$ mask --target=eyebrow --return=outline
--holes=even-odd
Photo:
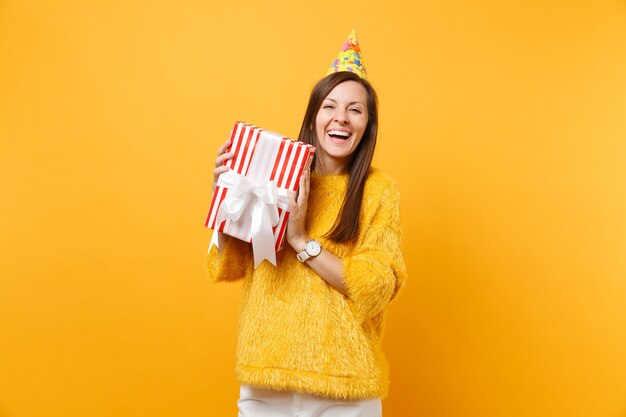
[[[359,104],[365,105],[366,104],[360,101],[353,101],[349,103],[348,104],[348,105]],[[335,103],[337,103],[337,101],[331,98],[326,98],[323,100],[329,100]]]

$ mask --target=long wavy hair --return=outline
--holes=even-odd
[[[353,153],[347,169],[349,178],[346,193],[339,213],[332,229],[327,233],[326,237],[337,242],[347,242],[355,239],[359,231],[359,216],[362,203],[364,188],[371,164],[376,144],[378,129],[378,102],[376,92],[368,81],[351,72],[337,72],[329,75],[319,81],[315,86],[312,91],[299,135],[299,141],[318,146],[318,140],[316,132],[316,118],[323,101],[336,86],[347,81],[354,81],[360,83],[367,92],[367,100],[368,122],[361,141]],[[311,168],[315,168],[315,159]]]

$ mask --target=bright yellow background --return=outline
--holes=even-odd
[[[404,251],[410,272],[410,285],[390,310],[385,346],[392,366],[392,385],[385,416],[479,417],[556,416],[622,417],[626,415],[626,2],[615,0],[418,1],[219,2],[183,1],[34,2],[3,0],[0,5],[0,417],[236,416],[235,344],[239,286],[210,284],[205,273],[205,254],[211,233],[202,226],[210,199],[211,170],[215,151],[237,119],[296,136],[311,86],[321,77],[351,28],[357,28],[370,78],[380,94],[382,127],[376,163],[399,180],[406,233]]]

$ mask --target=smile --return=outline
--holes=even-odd
[[[329,130],[327,133],[331,138],[336,139],[344,140],[348,139],[351,135],[351,132],[339,130]]]

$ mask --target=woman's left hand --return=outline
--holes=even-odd
[[[309,195],[310,175],[310,171],[306,170],[301,174],[299,188],[298,192],[289,192],[289,219],[286,232],[287,234],[286,239],[290,246],[298,253],[304,249],[307,238],[305,223],[306,219],[308,195]]]
[[[301,175],[298,194],[292,191],[289,195],[289,220],[287,228],[287,241],[296,253],[299,253],[305,249],[306,243],[311,238],[307,235],[306,228],[306,222],[307,204],[310,187],[310,173],[308,170]],[[343,276],[343,264],[341,259],[325,249],[322,249],[321,253],[317,256],[306,259],[306,264],[331,286],[342,294],[347,297],[348,293]]]

